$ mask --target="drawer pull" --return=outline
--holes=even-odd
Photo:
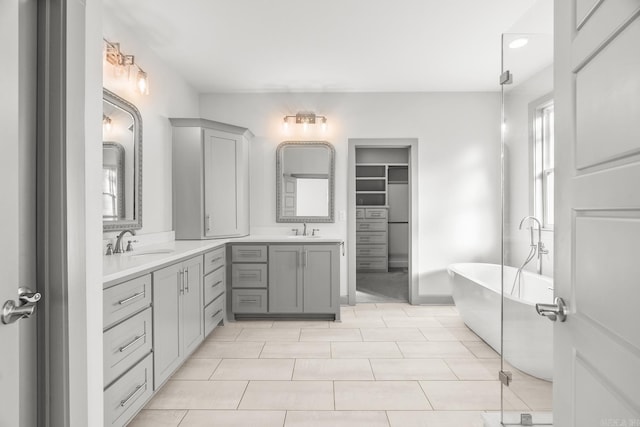
[[[124,352],[129,348],[142,339],[146,337],[146,334],[142,334],[141,336],[137,337],[131,342],[128,344],[124,346],[119,349],[120,352]]]
[[[222,284],[222,280],[219,281],[213,284],[212,285],[211,287],[213,288],[221,284]]]
[[[125,400],[121,401],[120,406],[123,407],[127,406],[127,405],[131,399],[132,400],[137,393],[144,388],[147,384],[146,380],[144,383],[136,387],[136,388]]]
[[[220,309],[217,311],[212,315],[211,314],[211,318],[214,318],[215,317],[222,312],[222,309]]]
[[[146,295],[144,291],[133,295],[132,296],[118,302],[119,305],[123,305],[141,296],[142,296]]]
[[[258,299],[242,299],[241,298],[240,303],[258,303]]]
[[[211,260],[211,262],[212,264],[223,259],[222,255],[221,257],[218,257]]]

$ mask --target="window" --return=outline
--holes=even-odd
[[[541,218],[543,227],[549,229],[553,229],[554,221],[554,108],[553,101],[547,101],[535,108],[534,121],[533,144],[533,165],[534,175],[533,179],[534,209],[534,213],[536,217]]]

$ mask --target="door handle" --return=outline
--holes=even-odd
[[[536,304],[536,310],[538,314],[549,319],[554,322],[558,320],[561,322],[565,322],[566,320],[568,310],[566,304],[562,298],[556,297],[554,300],[554,304]]]
[[[41,293],[35,292],[28,288],[22,287],[18,289],[18,303],[12,300],[6,301],[2,308],[2,323],[6,324],[10,324],[20,319],[30,317],[35,311],[35,307],[37,303],[42,297]]]

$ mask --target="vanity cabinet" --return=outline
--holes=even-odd
[[[175,231],[176,239],[203,239],[223,237],[242,236],[249,234],[249,141],[252,135],[248,129],[204,119],[170,119],[173,129],[173,184]]]
[[[225,314],[226,276],[225,266],[226,250],[224,246],[204,254],[205,275],[203,280],[204,310],[203,316],[204,326],[204,337],[208,336],[215,328],[219,324],[224,321]]]
[[[270,245],[269,250],[269,281],[268,288],[270,313],[296,313],[319,314],[334,313],[339,310],[339,286],[335,286],[339,281],[337,265],[339,261],[338,246],[332,245],[310,244],[312,245]]]
[[[231,273],[232,299],[231,309],[234,318],[292,315],[296,317],[307,317],[321,315],[331,316],[338,321],[340,312],[339,299],[339,252],[337,243],[309,243],[293,245],[276,243],[258,245],[236,244],[231,245],[232,262],[230,269]]]
[[[198,256],[183,262],[169,266],[153,272],[153,328],[154,350],[154,390],[158,389],[187,357],[202,341],[204,337],[203,310],[203,256]]]
[[[266,244],[252,245],[243,245],[237,244],[231,246],[231,277],[232,299],[231,308],[233,313],[248,314],[267,313],[268,306],[267,301],[268,265],[267,266],[268,254],[268,247]]]
[[[105,289],[103,293],[103,361],[104,395],[104,426],[123,426],[136,413],[141,409],[152,395],[152,310],[151,306],[152,286],[152,275],[148,274]]]

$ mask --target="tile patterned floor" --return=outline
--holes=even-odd
[[[413,306],[402,303],[377,303],[342,307],[342,322],[312,321],[238,321],[217,328],[128,426],[133,427],[270,426],[288,427],[317,426],[387,426],[482,427],[482,412],[500,410],[500,385],[496,378],[500,363],[498,355],[464,325],[453,306]],[[547,411],[551,409],[551,383],[536,379],[508,367],[514,374],[514,383],[505,393],[505,409],[516,411]]]

